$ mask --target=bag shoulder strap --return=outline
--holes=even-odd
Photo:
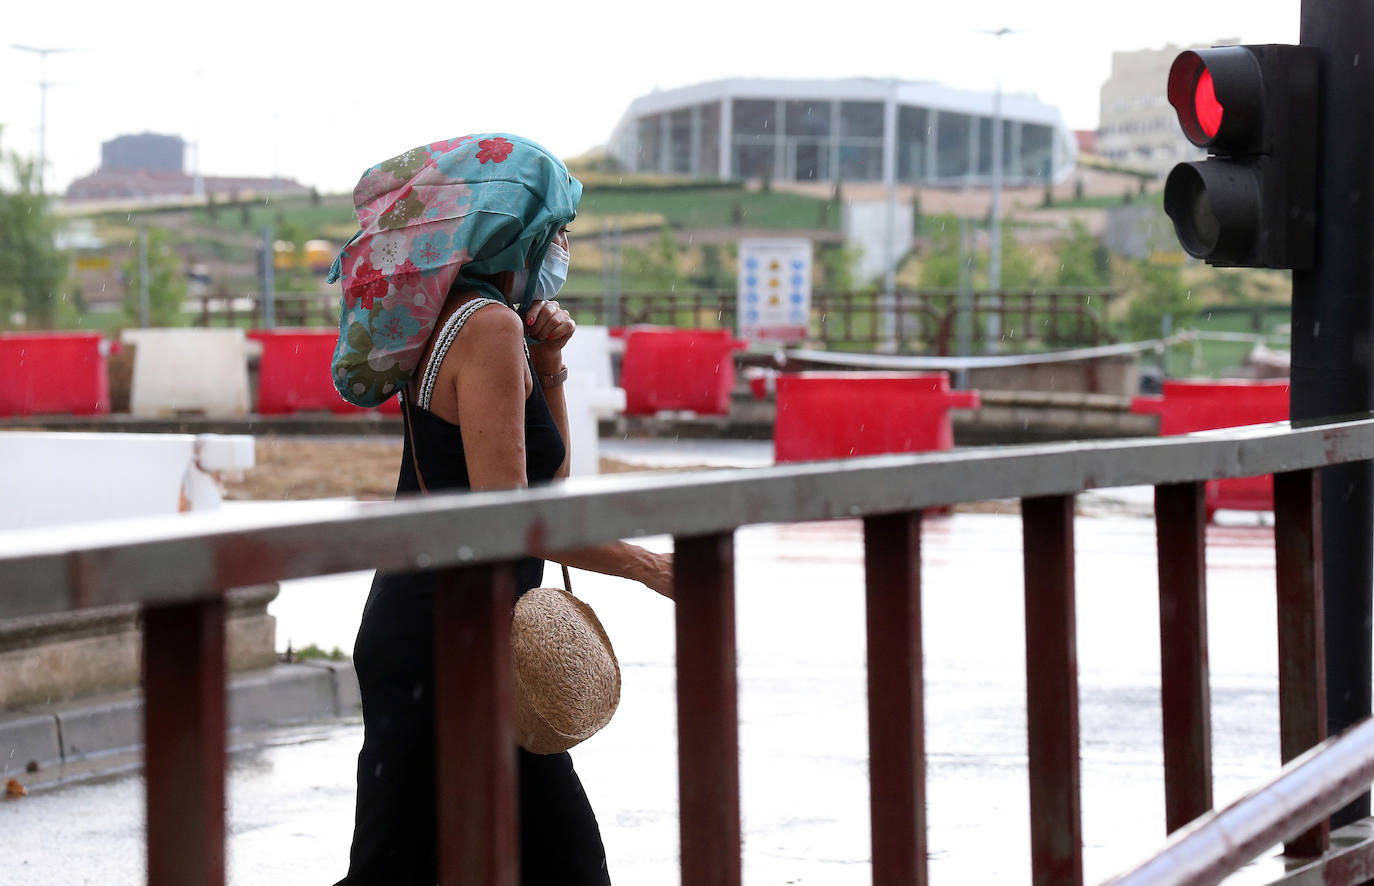
[[[416,405],[423,409],[429,410],[433,390],[442,363],[455,338],[465,324],[478,310],[489,305],[499,305],[504,303],[490,298],[481,297],[473,299],[465,304],[462,308],[450,316],[436,337],[434,348],[427,363],[419,384]]]

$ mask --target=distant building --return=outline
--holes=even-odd
[[[1170,45],[1163,48],[1112,53],[1111,75],[1101,88],[1097,154],[1117,164],[1151,172],[1163,178],[1176,163],[1205,157],[1205,152],[1191,144],[1183,135],[1174,110],[1167,100],[1166,89],[1168,73],[1174,58],[1185,49],[1207,48],[1203,46],[1179,47]],[[1235,43],[1235,39],[1218,43]]]
[[[97,172],[71,183],[65,198],[72,201],[117,200],[125,199],[150,200],[196,196],[196,179],[184,171],[185,141],[178,136],[145,133],[118,137],[102,143],[102,163]],[[309,189],[294,180],[280,177],[244,177],[202,176],[201,193],[223,198],[251,192],[257,194],[270,193],[283,195],[308,193]]]
[[[135,135],[123,135],[102,143],[100,171],[141,171],[181,173],[184,169],[185,143],[180,136],[144,133]]]
[[[985,184],[991,180],[995,95],[923,83],[859,78],[834,80],[731,79],[660,91],[635,99],[613,131],[610,152],[629,170],[725,179],[737,178],[800,181],[884,181],[887,162],[896,182],[925,185]],[[1057,108],[1022,95],[1002,96],[1003,180],[1009,187],[1063,179],[1072,171],[1078,154],[1075,141]]]

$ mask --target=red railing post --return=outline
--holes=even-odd
[[[1274,474],[1276,575],[1277,581],[1280,726],[1282,762],[1287,762],[1326,738],[1327,714],[1326,703],[1320,474],[1315,469]],[[1329,821],[1324,821],[1285,843],[1285,853],[1298,856],[1318,856],[1329,848]]]
[[[741,874],[737,691],[733,538],[731,532],[675,538],[674,572],[676,627],[681,872],[683,886],[740,886]]]
[[[1083,886],[1074,572],[1073,495],[1023,498],[1022,507],[1026,624],[1028,755],[1030,791],[1032,886]]]
[[[499,563],[440,570],[435,598],[435,681],[439,884],[449,886],[514,886],[518,883],[516,767],[513,715],[513,672],[510,632],[515,593],[511,563]]]
[[[875,884],[908,884],[922,886],[927,883],[926,783],[925,776],[920,565],[921,511],[866,517],[864,523],[870,764],[869,769],[872,844],[872,879]]]
[[[222,886],[224,879],[225,839],[225,794],[226,700],[225,677],[225,605],[221,598],[143,610],[144,769],[146,785],[148,886],[195,883],[199,886]]]
[[[1163,484],[1155,488],[1155,510],[1159,588],[1161,656],[1161,690],[1165,791],[1166,831],[1172,832],[1213,808],[1205,557],[1206,506],[1204,482]]]

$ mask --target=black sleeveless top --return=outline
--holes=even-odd
[[[411,425],[405,440],[396,493],[397,497],[422,492],[416,470],[417,463],[426,488],[430,493],[471,488],[460,427],[407,400],[402,414]],[[567,456],[567,449],[540,386],[536,383],[525,403],[526,474],[529,486],[550,482]],[[521,593],[541,584],[544,561],[536,558],[524,558],[518,562],[515,575],[517,592]]]

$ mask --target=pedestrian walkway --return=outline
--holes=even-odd
[[[844,886],[869,882],[862,557],[859,522],[752,527],[736,535],[745,880],[751,883]],[[933,883],[1026,883],[1028,859],[1020,520],[1008,515],[964,513],[925,520],[924,569],[931,879]],[[1153,851],[1164,835],[1153,522],[1116,514],[1077,520],[1085,861],[1088,881],[1097,881]],[[612,725],[573,754],[602,823],[613,877],[621,885],[676,882],[677,825],[672,603],[625,582],[574,571],[574,586],[600,613],[625,668],[621,708]],[[352,819],[354,766],[362,728],[348,723],[274,733],[268,746],[236,752],[230,772],[229,883],[330,883],[344,872]],[[1278,766],[1273,531],[1263,526],[1212,527],[1210,585],[1216,798],[1223,805]],[[25,884],[137,882],[142,863],[140,779],[131,772],[0,804],[6,871],[22,870]],[[350,647],[368,576],[333,583],[299,584],[283,591],[284,630],[304,631],[309,612],[333,634],[300,640]],[[1253,868],[1232,883],[1262,883],[1273,863]]]

